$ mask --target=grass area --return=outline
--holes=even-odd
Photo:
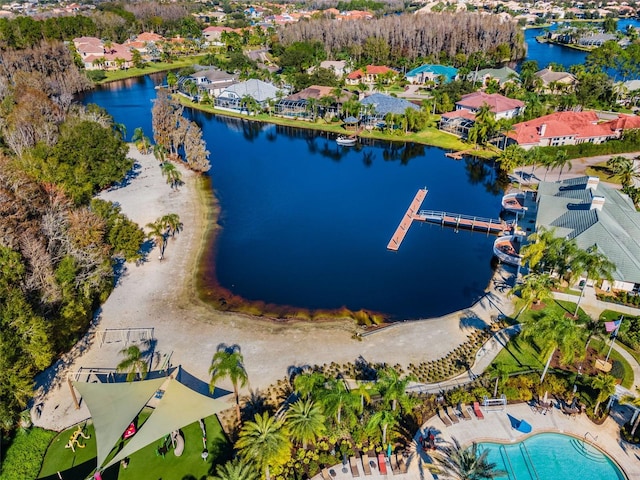
[[[554,312],[559,315],[569,314],[573,315],[576,304],[572,302],[556,300],[549,300],[544,309],[537,310],[529,309],[521,313],[517,320],[521,323],[526,323],[527,321],[534,320],[539,316],[544,314],[547,312]],[[588,322],[592,318],[581,309],[579,309],[578,314],[579,321],[584,322]]]
[[[358,135],[363,138],[371,138],[389,141],[408,142],[413,142],[455,151],[471,150],[474,146],[464,142],[453,135],[441,131],[434,127],[428,127],[419,132],[406,134],[391,134],[380,131],[363,131]],[[321,119],[315,122],[271,116],[264,113],[249,117],[243,114],[220,110],[208,105],[204,105],[194,102],[179,94],[180,102],[186,106],[211,113],[245,119],[252,121],[260,121],[273,124],[330,132],[338,134],[353,133],[344,129],[340,123],[328,123]],[[495,152],[489,149],[473,150],[473,154],[481,158],[489,159],[496,156]]]
[[[104,480],[132,480],[144,478],[170,480],[180,480],[191,475],[195,478],[201,478],[213,473],[217,464],[226,461],[230,448],[217,417],[213,415],[205,419],[205,426],[207,433],[207,450],[210,454],[205,462],[202,458],[203,446],[201,429],[197,421],[181,429],[185,442],[185,448],[181,457],[176,457],[171,449],[163,458],[155,453],[162,440],[158,440],[131,455],[127,469],[115,465],[102,474]],[[65,480],[84,480],[95,468],[96,446],[93,425],[88,424],[84,432],[92,437],[81,442],[87,446],[74,452],[63,447],[76,427],[64,431],[55,437],[46,453],[39,479],[54,480],[59,478],[56,472],[60,472]],[[140,416],[141,424],[151,412],[145,411]],[[35,474],[31,477],[8,477],[6,478],[35,478]],[[115,455],[115,451],[110,456]]]
[[[624,357],[615,350],[612,350],[608,361],[619,361],[623,368],[623,373],[621,385],[629,390],[633,385],[634,379],[633,371],[631,366]],[[596,349],[603,355],[607,354],[609,347],[609,343],[598,339],[591,339],[590,345]]]
[[[43,457],[52,439],[57,434],[55,432],[34,427],[25,432],[18,431],[3,456],[0,472],[0,480],[32,479],[36,478],[40,469]]]
[[[88,439],[78,438],[80,445],[84,445],[84,448],[77,447],[74,452],[69,448],[65,448],[77,426],[68,429],[60,433],[53,438],[44,458],[38,478],[57,477],[57,472],[64,472],[63,478],[84,478],[92,472],[96,465],[96,457],[97,453],[94,427],[91,423],[86,425],[82,424],[83,428],[83,433],[91,438]]]
[[[585,174],[589,176],[594,176],[598,177],[601,181],[618,184],[622,184],[620,178],[618,175],[611,176],[612,173],[606,165],[606,161],[592,166],[586,167]]]
[[[205,56],[203,55],[197,55],[178,58],[172,62],[148,62],[144,68],[132,68],[124,70],[106,71],[106,78],[96,83],[101,84],[124,79],[165,71],[177,69],[196,64]]]
[[[540,353],[537,347],[527,341],[523,340],[521,336],[517,336],[501,351],[495,359],[492,365],[503,365],[508,372],[512,373],[523,372],[533,370],[540,370],[544,368],[544,362],[540,360]]]
[[[616,347],[617,347],[624,350],[628,353],[640,364],[640,352],[637,351],[618,341],[615,342]]]

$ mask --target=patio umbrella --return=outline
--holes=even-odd
[[[387,457],[390,458],[391,456],[392,451],[392,447],[391,443],[389,443],[387,449]]]
[[[544,403],[542,404],[547,404],[548,402],[548,391],[545,391],[542,402]]]

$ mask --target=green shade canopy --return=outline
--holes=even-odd
[[[224,400],[210,398],[194,391],[182,384],[177,380],[170,378],[164,386],[165,391],[157,406],[150,416],[125,446],[104,468],[107,468],[173,431],[195,422],[200,419],[208,417],[230,407],[227,401],[232,395],[228,395]]]
[[[92,416],[95,430],[97,449],[97,465],[99,466],[103,463],[114,446],[128,426],[166,379],[165,377],[156,379],[135,382],[117,383],[95,383],[73,382],[74,386],[80,393]]]

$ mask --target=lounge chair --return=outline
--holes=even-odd
[[[461,403],[459,409],[462,414],[463,418],[466,420],[471,420],[472,418],[468,411],[468,407],[464,404],[466,403]]]
[[[407,459],[402,456],[400,456],[399,461],[399,469],[401,474],[406,474],[408,469]]]
[[[388,458],[390,459],[391,467],[393,474],[399,474],[400,472],[395,452]]]
[[[451,421],[444,410],[444,408],[440,408],[442,409],[439,409],[438,414],[440,418],[445,425],[446,427],[452,426],[452,422]]]
[[[368,455],[362,455],[361,453],[360,458],[363,467],[363,471],[365,476],[371,475],[371,467],[369,463],[369,459]]]
[[[453,423],[457,424],[459,421],[457,414],[455,412],[452,407],[448,406],[446,406],[446,412],[449,417]]]
[[[350,459],[350,465],[351,473],[353,477],[359,477],[360,475],[359,470],[357,464],[357,460],[355,456],[351,456]]]
[[[323,468],[321,471],[321,475],[323,480],[333,480],[329,472],[328,468]]]
[[[479,420],[483,420],[484,418],[484,416],[481,410],[479,402],[477,402],[477,401],[473,403],[473,410],[476,416]]]
[[[380,453],[378,455],[378,460],[379,470],[381,475],[387,475],[387,469],[384,454]]]

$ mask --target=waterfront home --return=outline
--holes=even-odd
[[[424,84],[430,82],[435,85],[442,83],[447,83],[455,79],[458,71],[456,68],[449,66],[426,64],[409,71],[405,76],[408,81],[413,84]]]
[[[222,91],[230,87],[238,82],[236,76],[215,68],[208,68],[208,69],[198,71],[188,76],[188,78],[192,79],[202,92],[206,91],[211,96],[216,96],[221,95]]]
[[[613,290],[632,291],[637,293],[640,289],[640,216],[629,197],[616,189],[600,183],[598,177],[589,177],[585,176],[558,182],[540,182],[536,196],[537,212],[535,223],[536,229],[543,228],[554,232],[554,236],[575,240],[579,248],[585,250],[596,246],[599,251],[615,264],[616,268],[612,273],[613,282],[603,281],[602,289],[606,291]]]
[[[439,129],[451,133],[464,139],[467,138],[469,129],[474,125],[476,114],[480,108],[486,105],[495,116],[495,120],[513,118],[522,114],[525,109],[525,105],[522,101],[509,98],[497,93],[490,94],[481,91],[463,95],[460,101],[456,102],[456,110],[449,112],[443,113],[439,122]]]
[[[331,61],[327,60],[320,63],[319,67],[324,69],[331,70],[338,78],[342,78],[346,74],[350,72],[346,61]],[[307,73],[312,74],[316,67],[312,67],[308,69]]]
[[[555,91],[560,90],[573,89],[578,81],[575,76],[568,72],[558,72],[553,70],[551,66],[546,68],[539,71],[534,74],[541,82],[542,90],[547,93],[555,92]]]
[[[217,26],[210,26],[203,29],[202,34],[206,42],[210,43],[209,44],[218,46],[223,45],[221,38],[223,32],[232,32],[235,30],[229,27]]]
[[[519,76],[517,72],[507,66],[497,69],[489,68],[472,72],[467,75],[467,80],[474,83],[479,83],[483,87],[487,85],[492,80],[496,80],[501,88],[510,82],[519,82]]]
[[[284,98],[275,105],[275,113],[279,115],[298,117],[306,117],[310,113],[309,105],[315,105],[318,111],[332,115],[336,114],[342,104],[355,96],[355,94],[347,90],[341,90],[340,96],[336,96],[335,87],[313,85],[305,89]],[[323,97],[332,99],[333,103],[331,106],[319,104]]]
[[[379,93],[374,93],[360,101],[366,113],[363,118],[363,124],[370,126],[375,126],[383,120],[387,114],[393,114],[400,115],[405,114],[407,109],[420,110],[419,106],[407,100]]]
[[[244,110],[243,101],[244,97],[250,97],[263,109],[270,99],[275,99],[282,90],[272,84],[256,79],[251,79],[244,82],[240,82],[224,89],[215,99],[215,106],[220,108],[238,111]]]
[[[599,118],[595,112],[591,111],[583,112],[558,112],[524,122],[515,124],[507,135],[507,143],[516,143],[526,150],[538,146],[556,146],[571,145],[583,143],[590,143],[599,144],[608,140],[620,138],[625,130],[640,128],[640,117],[620,114],[616,119],[600,123]]]
[[[95,37],[78,37],[73,40],[74,45],[82,60],[84,66],[86,70],[113,70],[130,68],[132,65],[132,55],[131,51],[127,46],[112,42],[105,42]]]
[[[161,49],[160,42],[165,40],[163,36],[150,32],[143,32],[135,37],[124,42],[122,45],[130,50],[137,50],[145,61],[158,61],[160,58]]]
[[[347,85],[357,85],[361,83],[370,86],[376,83],[378,76],[396,74],[396,71],[386,66],[368,65],[362,69],[358,69],[348,74],[345,80]]]
[[[602,46],[606,42],[612,40],[616,40],[617,38],[615,34],[600,32],[602,33],[598,33],[584,36],[578,39],[578,45],[585,47],[598,47]]]

